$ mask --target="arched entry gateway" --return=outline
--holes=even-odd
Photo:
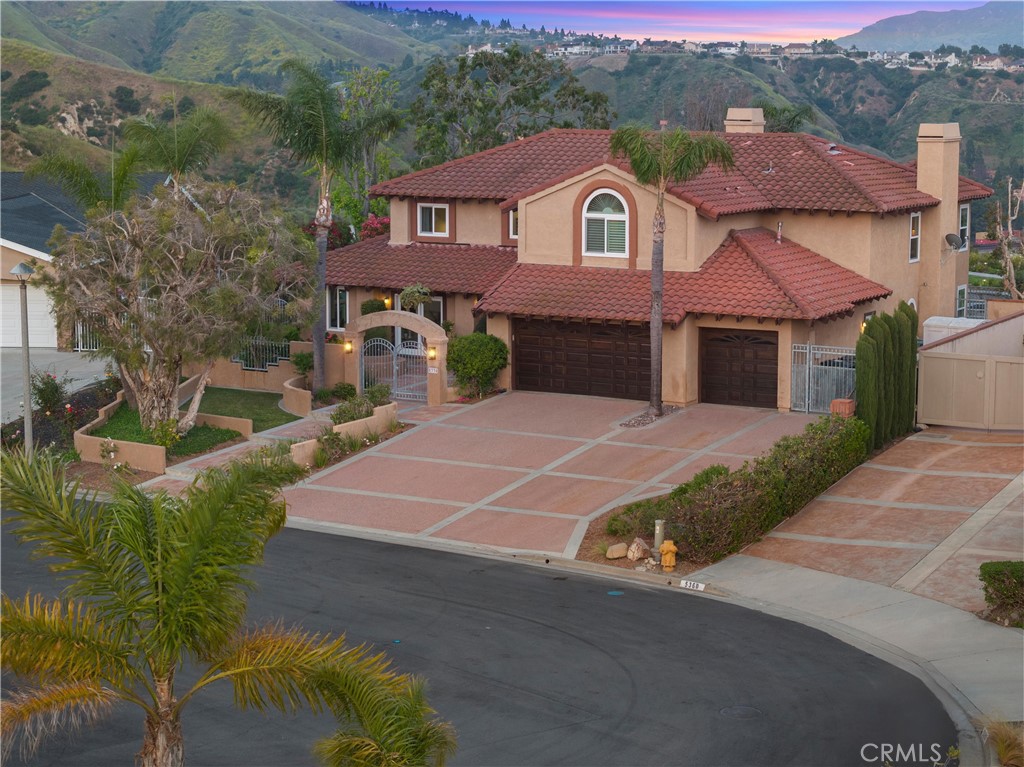
[[[349,323],[343,335],[345,342],[351,342],[353,353],[359,354],[359,365],[352,366],[357,380],[350,380],[360,392],[368,382],[389,384],[396,399],[421,399],[432,405],[443,404],[447,399],[447,335],[441,326],[424,317],[404,311],[389,310],[364,315]],[[373,328],[395,326],[416,334],[418,339],[395,346],[385,339],[374,339],[364,344],[365,332]]]

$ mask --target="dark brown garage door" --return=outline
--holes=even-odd
[[[581,322],[551,322],[535,320],[515,320],[513,326],[513,342],[514,388],[523,390],[568,393],[644,400],[650,397],[650,343],[648,327],[592,324]]]
[[[702,402],[772,408],[777,408],[778,352],[778,335],[772,332],[732,331],[713,329],[700,329],[700,374],[701,384],[700,398]]]

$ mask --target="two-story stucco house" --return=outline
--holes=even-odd
[[[960,136],[957,124],[921,125],[916,163],[900,164],[805,134],[764,134],[762,110],[732,109],[723,135],[733,149],[736,167],[728,173],[712,168],[688,183],[670,187],[666,202],[663,396],[667,403],[715,402],[789,409],[792,346],[798,344],[854,346],[866,314],[893,309],[903,299],[915,305],[923,318],[955,314],[967,275],[967,250],[950,248],[946,234],[969,239],[969,201],[989,196],[991,189],[958,176]],[[505,339],[513,353],[504,383],[512,388],[644,399],[649,396],[649,278],[655,193],[635,181],[626,162],[609,155],[610,130],[554,130],[379,184],[371,192],[391,200],[391,236],[364,241],[328,254],[329,325],[340,330],[365,298],[382,297],[393,303],[402,287],[419,282],[435,291],[434,302],[419,310],[436,321],[452,320],[457,334],[468,333],[486,317],[486,331]]]

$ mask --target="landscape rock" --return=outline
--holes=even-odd
[[[649,557],[651,553],[649,548],[645,542],[639,538],[635,538],[633,542],[629,545],[626,556],[631,561],[637,562],[635,561]]]
[[[605,555],[607,559],[618,559],[626,556],[628,547],[626,543],[617,543],[608,547]]]

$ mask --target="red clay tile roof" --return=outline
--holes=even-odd
[[[418,282],[439,293],[484,294],[517,261],[516,248],[478,245],[415,244],[403,246],[389,246],[387,234],[332,251],[327,254],[327,283],[334,285],[401,289]]]
[[[687,311],[693,313],[796,319],[821,319],[851,311],[857,304],[891,295],[891,290],[785,238],[776,243],[774,233],[762,228],[733,231],[697,272],[688,274],[677,297]]]
[[[777,244],[772,233],[764,229],[750,229],[732,233],[697,272],[665,272],[664,321],[677,325],[688,313],[727,315],[781,319],[821,319],[851,311],[857,304],[890,295],[892,291],[784,238]],[[622,321],[645,321],[649,316],[650,271],[518,263],[479,303],[478,310],[491,313]]]
[[[958,189],[958,202],[962,203],[974,200],[985,198],[992,195],[993,189],[966,177],[960,175]],[[915,160],[907,163],[907,167],[916,173],[917,161]]]
[[[713,167],[692,181],[671,187],[669,192],[694,205],[702,215],[710,218],[751,211],[783,209],[889,213],[914,210],[935,205],[938,200],[917,190],[914,168],[805,134],[758,134],[719,134],[733,147],[736,169],[726,174]],[[607,162],[628,170],[628,163],[609,157],[610,131],[554,129],[503,146],[375,185],[370,192],[376,196],[437,197],[501,200],[507,208],[520,199]],[[988,196],[987,188],[961,178],[961,200]]]

